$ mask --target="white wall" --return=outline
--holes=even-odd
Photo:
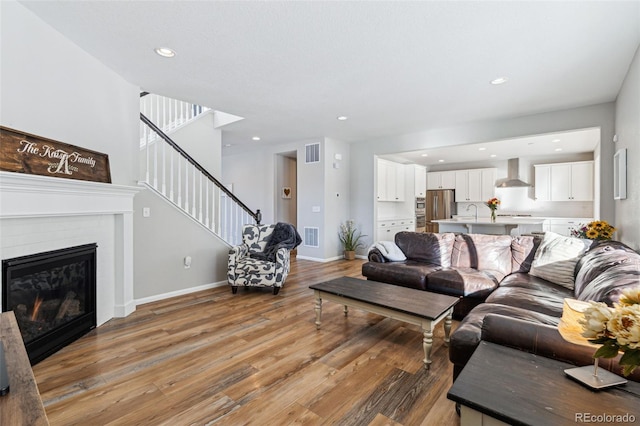
[[[615,200],[615,218],[613,222],[618,229],[617,234],[618,239],[635,249],[640,249],[640,221],[639,217],[640,207],[640,47],[638,48],[618,96],[615,109],[615,130],[619,141],[613,145],[615,150],[627,148],[627,200]],[[611,193],[607,193],[603,198],[603,203],[609,203],[612,199]],[[607,158],[608,163],[612,164],[612,159]]]
[[[137,146],[139,114],[139,89],[115,73],[71,42],[18,3],[1,1],[0,6],[1,10],[0,41],[1,60],[0,85],[0,122],[4,126],[104,153],[109,155],[112,182],[122,184],[133,184],[137,177]]]
[[[179,210],[148,189],[138,194],[134,200],[134,265],[134,298],[138,301],[147,301],[161,295],[179,294],[193,287],[220,285],[226,284],[226,276],[228,245],[206,230],[199,224],[187,217]],[[184,269],[184,259],[187,255],[193,259],[190,269]],[[150,208],[150,218],[141,216],[143,207]]]
[[[324,248],[323,259],[331,259],[342,256],[343,249],[338,236],[340,225],[350,219],[354,219],[356,228],[361,229],[361,225],[356,218],[352,218],[349,213],[349,201],[351,197],[349,181],[350,177],[349,169],[350,155],[349,145],[340,141],[325,138],[324,160],[325,178],[324,209],[325,227],[323,231]],[[341,160],[336,159],[336,154],[341,155]]]
[[[139,87],[128,82],[71,42],[18,3],[1,1],[0,50],[2,68],[0,74],[0,123],[5,126],[108,154],[113,183],[135,185],[138,179],[139,140]],[[204,233],[195,236],[191,220],[172,213],[171,208],[146,191],[144,195],[136,197],[134,204],[137,211],[134,221],[135,230],[134,265],[134,297],[139,298],[182,290],[187,287],[207,284],[225,279],[227,246]],[[202,161],[213,166],[220,163],[220,131],[216,129],[209,145],[204,146],[208,156]],[[181,259],[187,254],[193,255],[194,263],[190,270],[184,271]],[[151,206],[153,216],[147,220],[140,221],[141,206]]]
[[[601,141],[611,140],[613,136],[614,114],[614,103],[598,105],[507,119],[468,123],[449,128],[433,129],[425,132],[380,138],[351,144],[351,190],[352,196],[350,206],[351,215],[363,223],[363,233],[373,235],[375,222],[374,171],[374,156],[441,146],[452,146],[493,141],[524,136],[594,127],[601,128]],[[611,144],[603,144],[600,151],[603,161],[600,188],[603,199],[612,198],[612,165],[613,149]],[[613,204],[602,203],[601,219],[612,221],[614,217]]]
[[[0,61],[2,68],[0,74],[0,123],[5,126],[104,153],[109,156],[112,182],[131,186],[136,181],[137,171],[138,107],[138,88],[126,81],[69,41],[17,2],[0,2]],[[71,219],[59,217],[18,218],[2,221],[2,259],[94,242],[98,243],[98,324],[102,323],[114,316],[114,306],[123,308],[130,300],[117,300],[114,290],[115,280],[126,267],[125,262],[117,260],[115,241],[124,239],[121,227],[113,216],[78,215]],[[65,201],[61,201],[60,212],[66,209]]]
[[[221,130],[214,127],[214,111],[210,110],[189,124],[181,127],[169,135],[172,139],[214,177],[219,180],[221,179],[221,148],[222,134]]]
[[[349,219],[350,182],[351,178],[349,167],[350,163],[349,144],[329,139],[314,139],[279,145],[258,146],[241,154],[228,154],[223,157],[223,183],[227,184],[232,183],[235,194],[253,210],[260,208],[263,214],[263,223],[272,223],[274,219],[275,204],[280,190],[276,177],[277,154],[295,151],[297,155],[297,229],[304,239],[304,227],[316,227],[320,229],[319,247],[309,247],[303,242],[297,251],[298,257],[324,261],[342,256],[337,234],[340,222]],[[305,144],[320,143],[320,163],[305,164]],[[334,156],[337,152],[343,156],[338,170],[333,168]],[[318,212],[313,211],[315,207],[319,208]]]

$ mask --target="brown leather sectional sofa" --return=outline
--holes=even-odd
[[[368,279],[463,297],[454,313],[461,321],[451,337],[449,355],[454,367],[454,379],[458,375],[479,343],[483,339],[580,365],[588,364],[595,350],[566,343],[559,334],[557,328],[562,312],[564,298],[600,301],[611,305],[618,300],[624,289],[640,285],[640,255],[622,243],[614,241],[596,241],[580,259],[574,270],[575,288],[571,290],[528,273],[540,242],[540,237],[524,236],[517,237],[473,234],[441,234],[402,232],[397,234],[395,242],[407,257],[405,262],[388,262],[376,248],[369,251],[369,261],[362,266],[362,273]],[[619,370],[616,359],[602,363],[604,368]],[[636,369],[632,379],[640,381],[640,369]]]

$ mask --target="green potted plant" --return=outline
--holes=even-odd
[[[342,242],[344,253],[344,258],[348,260],[353,260],[355,257],[355,251],[360,247],[364,246],[364,243],[360,242],[361,238],[366,236],[357,231],[354,224],[354,220],[347,220],[345,224],[341,224],[340,228],[339,237],[341,244]]]

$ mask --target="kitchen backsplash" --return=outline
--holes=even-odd
[[[533,188],[521,187],[523,188],[496,188],[495,195],[500,199],[501,204],[497,214],[528,214],[539,217],[572,217],[587,218],[594,217],[594,213],[593,202],[587,202],[569,201],[565,202],[537,201],[533,199]],[[490,209],[482,203],[457,203],[459,208],[457,210],[459,215],[465,215],[468,204],[476,204],[478,207],[478,217],[490,217]]]

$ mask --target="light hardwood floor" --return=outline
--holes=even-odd
[[[421,333],[417,327],[353,308],[345,318],[342,305],[324,302],[321,331],[315,328],[314,297],[309,285],[346,275],[360,278],[362,260],[321,263],[293,259],[291,273],[279,294],[275,297],[269,289],[239,290],[235,296],[227,286],[139,306],[130,317],[110,321],[35,366],[34,372],[51,425],[163,425],[234,425],[329,424],[354,425],[460,425],[452,402],[445,397],[451,383],[452,367],[448,360],[447,348],[442,344],[443,328],[440,324],[435,331],[431,371],[423,369]]]

